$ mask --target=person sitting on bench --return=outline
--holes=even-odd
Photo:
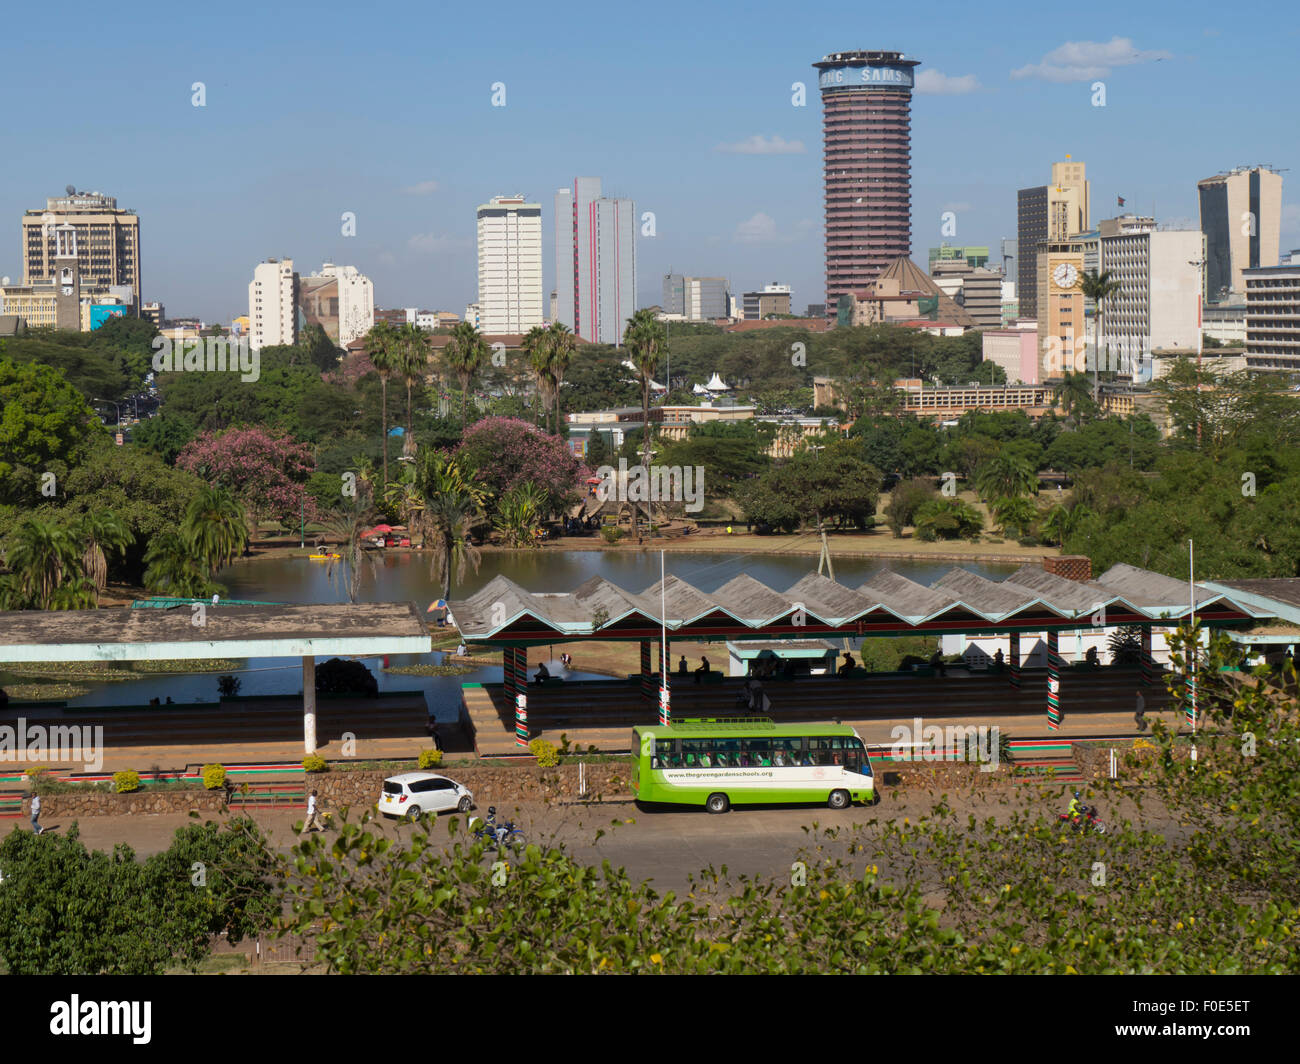
[[[689,668],[686,656],[682,655],[679,662],[678,671],[679,676],[685,676],[689,673]]]
[[[946,668],[940,651],[936,650],[930,659],[929,664],[931,668],[936,670],[939,676],[946,676]]]
[[[855,668],[855,663],[854,659],[850,653],[846,651],[843,655],[845,660],[838,670],[838,675],[842,677],[851,675]]]
[[[703,676],[707,675],[711,670],[710,664],[706,656],[701,656],[702,665],[695,670],[695,677],[694,682],[698,684],[703,682]]]
[[[551,678],[545,662],[539,662],[538,670],[534,678],[534,684],[541,684],[546,680]]]

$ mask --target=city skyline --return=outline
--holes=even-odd
[[[752,19],[734,47],[716,47],[734,31],[735,13],[691,10],[700,31],[688,38],[673,31],[672,3],[652,19],[590,20],[580,46],[545,21],[484,30],[471,14],[410,9],[396,17],[411,36],[459,42],[416,64],[397,64],[391,21],[359,22],[345,34],[303,23],[287,11],[264,12],[255,35],[210,56],[163,45],[204,35],[214,18],[141,4],[139,32],[121,47],[122,78],[92,59],[92,39],[64,41],[56,27],[20,27],[0,83],[13,94],[53,92],[108,101],[120,119],[78,113],[18,138],[0,182],[0,275],[21,279],[19,220],[68,185],[100,190],[140,217],[144,301],[163,301],[172,313],[226,321],[244,309],[250,272],[258,262],[285,253],[302,262],[350,262],[374,281],[378,306],[458,310],[476,298],[475,207],[507,188],[542,204],[544,293],[555,288],[551,194],[578,174],[600,174],[605,196],[629,198],[654,216],[652,237],[638,221],[636,304],[659,303],[664,273],[727,277],[732,292],[751,291],[776,276],[792,284],[796,309],[824,299],[821,101],[811,60],[839,50],[895,50],[920,59],[912,102],[911,258],[940,243],[993,246],[1016,235],[1016,191],[1042,182],[1044,162],[1070,155],[1088,162],[1094,221],[1127,210],[1165,222],[1197,219],[1197,181],[1234,167],[1264,163],[1286,171],[1296,150],[1268,101],[1287,99],[1286,62],[1295,34],[1254,34],[1206,3],[1141,10],[1103,2],[1085,17],[1010,4],[989,15],[947,6],[920,31],[900,12],[874,14],[869,33],[831,7],[816,26]],[[325,108],[301,91],[330,68],[349,89]],[[1300,246],[1300,213],[1284,184],[1281,251]],[[56,39],[70,60],[62,71],[44,61]],[[805,84],[805,107],[792,106],[793,83]],[[1105,107],[1092,105],[1097,80],[1105,84]],[[345,211],[355,215],[355,236],[343,236]],[[955,216],[956,232],[940,232],[945,211]],[[310,107],[313,136],[300,135]],[[771,3],[750,10],[789,13]]]

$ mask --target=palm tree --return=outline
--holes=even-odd
[[[471,482],[455,460],[439,452],[431,451],[424,454],[417,466],[416,485],[426,504],[419,518],[425,546],[431,548],[430,575],[443,583],[443,599],[450,597],[453,574],[457,582],[463,579],[468,566],[478,569],[482,553],[468,541],[472,528],[482,520],[482,506],[487,494]]]
[[[532,482],[526,482],[510,489],[499,499],[494,526],[502,535],[508,546],[533,548],[538,545],[533,531],[538,528],[546,501],[544,492]]]
[[[1079,413],[1093,401],[1091,391],[1088,385],[1086,373],[1078,373],[1066,371],[1057,393],[1057,398],[1063,412],[1068,416]],[[1076,416],[1075,421],[1081,420]]]
[[[368,357],[379,375],[381,383],[381,425],[383,436],[383,482],[385,486],[388,481],[388,430],[386,414],[386,397],[388,380],[394,369],[397,361],[398,332],[389,322],[382,321],[375,324],[366,335],[365,340]]]
[[[563,381],[576,350],[576,337],[563,322],[555,322],[549,327],[550,341],[551,370],[556,416],[556,435],[560,433],[561,410],[560,391]]]
[[[244,551],[249,541],[249,533],[244,509],[225,488],[206,486],[200,490],[187,506],[181,525],[180,537],[184,546],[193,556],[206,577],[228,564]]]
[[[1004,496],[997,499],[992,508],[993,514],[1004,533],[1024,536],[1031,528],[1039,512],[1029,499],[1020,496],[1014,497]]]
[[[476,327],[471,322],[461,322],[452,328],[452,335],[444,350],[448,366],[456,373],[461,383],[462,399],[462,429],[466,426],[467,420],[466,406],[469,387],[489,354],[489,347]]]
[[[1002,453],[982,464],[976,476],[976,486],[981,496],[986,500],[1004,497],[1013,499],[1036,493],[1038,482],[1037,474],[1026,460]]]
[[[77,524],[74,535],[83,543],[82,570],[94,586],[96,598],[106,587],[108,565],[106,553],[122,553],[134,539],[126,523],[110,511],[86,513]]]
[[[144,586],[151,591],[187,598],[201,597],[211,593],[214,586],[192,549],[179,533],[165,532],[151,538],[145,557]]]
[[[17,527],[6,561],[15,579],[10,595],[37,609],[47,609],[56,590],[65,583],[81,577],[81,553],[76,538],[66,529],[51,522],[28,516]]]
[[[336,539],[339,549],[337,558],[332,553],[327,563],[326,576],[332,584],[337,577],[341,582],[351,604],[356,602],[362,575],[367,565],[373,568],[374,558],[364,549],[362,533],[371,527],[376,515],[372,505],[372,499],[368,491],[360,491],[348,507],[328,513],[322,522],[324,532]]]
[[[428,344],[424,332],[413,324],[408,324],[399,329],[394,368],[404,379],[407,395],[405,436],[403,451],[404,456],[414,455],[413,421],[412,416],[412,386],[415,381],[423,381],[428,365]]]
[[[1041,525],[1041,532],[1055,541],[1058,547],[1064,548],[1065,541],[1077,531],[1083,520],[1092,515],[1092,511],[1080,502],[1068,507],[1059,503],[1048,512]]]
[[[1096,309],[1096,324],[1094,330],[1094,348],[1093,352],[1094,370],[1093,397],[1094,402],[1099,402],[1099,372],[1098,347],[1102,326],[1104,311],[1104,304],[1121,286],[1120,281],[1111,281],[1111,273],[1107,271],[1102,273],[1092,270],[1083,274],[1080,280],[1080,287],[1085,299],[1093,299]]]
[[[521,349],[527,358],[535,378],[539,405],[543,411],[548,410],[550,405],[552,356],[552,338],[549,331],[539,326],[533,326],[523,338]]]
[[[643,464],[649,473],[651,437],[649,416],[650,396],[650,384],[657,370],[659,358],[664,352],[667,340],[663,325],[655,317],[653,310],[646,308],[633,313],[624,332],[623,341],[628,349],[630,359],[639,375],[642,388],[643,410]]]

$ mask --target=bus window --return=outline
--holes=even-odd
[[[745,741],[745,747],[748,767],[758,767],[771,765],[771,742],[766,739],[751,739]]]
[[[708,739],[682,739],[682,748],[686,767],[710,768],[715,764],[714,749],[714,740]]]
[[[808,739],[809,753],[815,766],[829,766],[834,764],[832,746],[834,739],[826,737],[817,737]]]

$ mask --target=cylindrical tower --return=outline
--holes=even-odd
[[[920,63],[897,52],[853,51],[832,54],[813,64],[819,71],[819,85],[823,101],[826,313],[834,316],[840,297],[870,284],[894,260],[910,253],[910,101],[914,80],[913,69]]]

